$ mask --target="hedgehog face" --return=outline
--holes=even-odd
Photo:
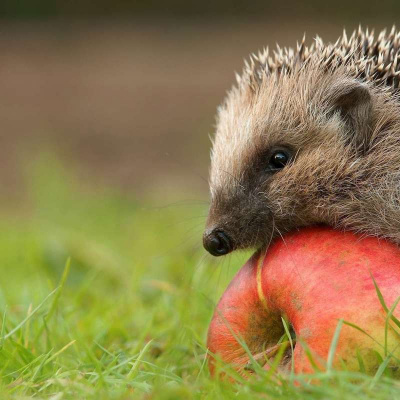
[[[359,143],[366,143],[364,128],[368,121],[371,103],[368,88],[360,82],[351,79],[341,71],[328,75],[313,65],[293,73],[282,76],[273,75],[263,80],[256,91],[249,85],[243,85],[233,89],[218,113],[217,131],[213,145],[210,175],[211,205],[203,240],[205,248],[213,255],[224,255],[235,249],[266,246],[273,237],[298,227],[318,223],[328,223],[329,217],[324,209],[322,199],[331,196],[336,196],[340,181],[346,180],[346,166],[360,156]]]

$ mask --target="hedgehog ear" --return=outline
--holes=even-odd
[[[351,134],[349,141],[354,144],[356,148],[362,152],[366,152],[371,134],[370,122],[372,111],[372,104],[370,91],[367,85],[355,80],[347,80],[334,86],[330,97],[333,102],[334,111],[339,111],[342,118],[348,127]]]

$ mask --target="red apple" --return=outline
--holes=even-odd
[[[400,295],[400,249],[389,242],[375,238],[364,238],[353,233],[336,231],[325,227],[313,227],[289,234],[285,238],[275,241],[266,253],[258,252],[244,265],[234,278],[220,300],[210,325],[208,335],[208,348],[211,354],[209,361],[211,372],[215,373],[215,358],[231,364],[241,373],[250,360],[240,341],[244,341],[256,360],[264,360],[273,353],[279,340],[284,333],[282,316],[286,317],[295,332],[294,368],[296,373],[312,372],[314,368],[307,353],[307,349],[318,367],[324,370],[334,334],[340,320],[344,319],[332,364],[333,368],[359,370],[361,358],[367,372],[373,373],[380,363],[378,353],[384,358],[388,353],[400,359],[400,330],[385,308],[390,310]],[[374,280],[383,296],[385,304],[379,299]],[[400,318],[399,307],[393,311],[393,316]],[[356,325],[361,331],[345,322]]]

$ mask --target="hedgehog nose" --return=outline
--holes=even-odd
[[[214,230],[209,230],[204,233],[203,239],[203,243],[204,247],[211,255],[216,256],[226,255],[233,250],[233,246],[232,241],[227,234],[220,229],[212,229]]]

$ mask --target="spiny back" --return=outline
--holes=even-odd
[[[318,35],[311,46],[306,46],[304,38],[295,50],[291,48],[277,48],[271,55],[268,48],[250,57],[250,62],[246,61],[242,76],[237,75],[237,80],[240,88],[249,85],[252,90],[257,91],[266,76],[291,74],[294,69],[302,68],[310,64],[318,65],[328,72],[332,72],[341,67],[346,69],[349,75],[397,93],[400,89],[400,33],[393,27],[388,35],[385,29],[375,38],[374,31],[363,30],[360,28],[348,37],[345,30],[341,37],[334,43],[325,43]]]

